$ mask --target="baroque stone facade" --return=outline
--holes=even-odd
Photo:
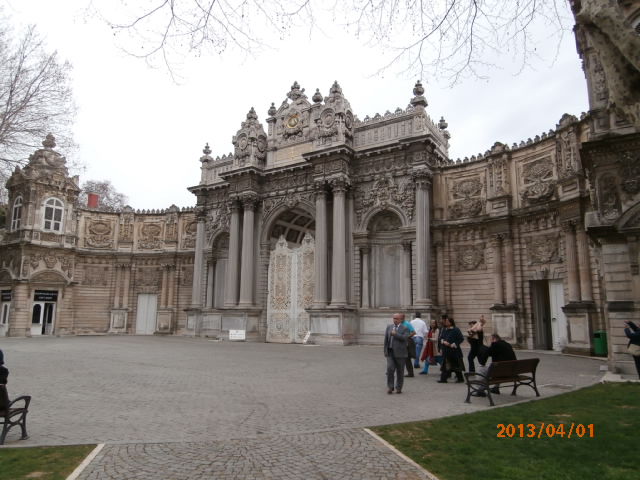
[[[250,340],[282,342],[379,343],[392,311],[423,311],[423,318],[448,313],[464,324],[484,314],[488,329],[523,347],[592,354],[594,334],[607,331],[611,367],[625,369],[631,365],[622,334],[623,319],[639,320],[640,134],[623,111],[608,103],[611,72],[595,45],[593,29],[577,17],[578,50],[584,61],[592,109],[587,116],[564,115],[553,129],[511,146],[497,142],[485,152],[456,162],[448,157],[449,136],[446,120],[431,121],[422,85],[417,82],[407,108],[359,119],[336,81],[324,97],[318,88],[310,99],[295,81],[279,107],[272,103],[263,124],[253,107],[232,139],[233,152],[214,158],[209,144],[202,150],[200,183],[190,188],[197,198],[196,207],[182,210],[101,212],[77,206],[78,177],[70,178],[52,137],[9,179],[10,215],[0,254],[0,285],[5,322],[0,325],[0,334],[23,336],[54,333],[165,333],[227,337],[232,330],[242,330]]]

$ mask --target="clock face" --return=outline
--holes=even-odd
[[[299,118],[297,114],[294,114],[288,118],[286,122],[286,126],[289,128],[294,128],[298,125],[299,121]]]

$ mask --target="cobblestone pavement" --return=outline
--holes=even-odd
[[[15,428],[7,439],[6,446],[108,443],[80,478],[102,479],[121,478],[260,478],[397,478],[387,472],[399,472],[401,478],[420,478],[415,467],[404,464],[408,470],[389,468],[393,462],[403,462],[399,457],[376,454],[382,447],[360,427],[442,417],[487,409],[487,399],[473,399],[473,404],[464,404],[466,386],[437,384],[435,374],[406,379],[403,395],[386,395],[385,362],[380,346],[335,347],[221,342],[181,337],[129,336],[95,336],[89,337],[0,338],[0,345],[11,373],[8,386],[12,397],[25,393],[33,396],[28,422],[30,438],[20,442]],[[541,357],[537,378],[542,398],[596,382],[601,376],[599,360],[534,352],[518,352],[519,358]],[[535,397],[533,391],[523,386],[516,397],[506,395],[496,396],[497,406]]]

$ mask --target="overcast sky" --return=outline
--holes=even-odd
[[[75,137],[80,148],[77,154],[88,166],[80,181],[110,179],[117,190],[128,196],[130,205],[135,208],[165,208],[174,203],[180,207],[195,205],[195,197],[185,189],[198,183],[200,178],[200,157],[206,141],[210,144],[214,157],[232,151],[231,140],[252,106],[266,129],[266,113],[272,101],[280,105],[294,80],[298,80],[310,98],[318,87],[325,96],[334,80],[338,80],[359,119],[408,105],[416,79],[388,72],[382,77],[374,75],[382,57],[379,49],[365,47],[352,37],[339,31],[329,32],[294,32],[283,41],[274,41],[271,49],[253,58],[230,53],[186,60],[180,71],[183,80],[177,85],[163,68],[150,68],[142,61],[126,55],[116,44],[110,28],[97,20],[86,19],[81,10],[89,0],[5,0],[5,12],[18,24],[35,24],[50,46],[73,64],[73,89],[79,112],[76,120]],[[429,104],[427,111],[435,122],[443,115],[450,125],[450,158],[470,156],[488,150],[495,141],[512,144],[554,128],[564,112],[578,116],[587,109],[586,85],[572,34],[567,34],[555,59],[555,40],[540,46],[539,51],[549,52],[518,76],[504,59],[502,69],[488,71],[489,80],[466,80],[452,87],[431,78],[422,78]]]

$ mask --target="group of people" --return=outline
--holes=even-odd
[[[463,373],[465,369],[462,348],[465,337],[452,318],[447,315],[442,315],[440,324],[434,318],[428,327],[421,317],[421,312],[416,312],[412,321],[408,322],[403,313],[395,313],[392,318],[394,322],[386,327],[384,341],[384,352],[387,362],[387,393],[402,393],[405,367],[407,371],[407,377],[414,377],[414,369],[420,369],[420,362],[424,362],[423,368],[420,374],[428,374],[430,366],[440,365],[440,378],[437,383],[446,383],[455,374],[457,383],[464,383]],[[512,360],[516,359],[512,346],[496,334],[492,334],[490,346],[484,346],[484,326],[486,322],[482,314],[478,321],[470,322],[467,332],[467,340],[471,348],[467,358],[470,372],[476,372],[475,359],[479,362],[478,372],[485,375],[487,370],[486,363],[490,357],[493,362]],[[479,396],[487,395],[478,391]]]

